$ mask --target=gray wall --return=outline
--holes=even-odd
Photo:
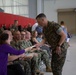
[[[53,21],[58,22],[57,11],[57,9],[63,9],[72,8],[76,8],[76,0],[44,0],[44,12],[47,16],[50,21]]]
[[[37,14],[37,0],[29,0],[29,17],[31,18],[35,18]]]

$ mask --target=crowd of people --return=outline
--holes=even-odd
[[[18,20],[15,20],[13,25],[10,25],[12,26],[8,29],[4,26],[3,25],[1,29],[0,42],[0,49],[1,47],[0,52],[0,57],[2,60],[0,61],[1,65],[0,74],[3,75],[18,75],[16,74],[21,75],[35,75],[40,74],[38,75],[43,75],[44,73],[40,71],[39,66],[40,66],[40,62],[43,61],[46,67],[46,72],[50,72],[52,71],[51,69],[51,65],[50,63],[51,59],[49,57],[48,53],[46,49],[41,49],[40,47],[36,47],[35,44],[32,43],[32,38],[31,40],[32,36],[32,33],[34,32],[30,31],[30,24],[27,29],[19,28],[18,27]],[[5,67],[4,65],[5,63]]]
[[[2,26],[0,30],[0,75],[44,75],[44,73],[40,71],[39,66],[40,68],[40,62],[43,62],[45,64],[46,68],[46,72],[52,72],[53,74],[54,75],[62,75],[62,69],[65,61],[68,45],[69,44],[70,46],[68,39],[67,33],[67,29],[64,25],[64,22],[62,21],[60,26],[58,23],[56,23],[48,21],[45,14],[41,13],[42,14],[37,15],[36,19],[37,21],[37,23],[32,26],[29,22],[29,24],[27,28],[22,28],[21,25],[18,25],[18,20],[14,20],[14,24],[12,25],[11,25],[7,30],[6,25],[2,25]]]

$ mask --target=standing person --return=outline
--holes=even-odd
[[[9,33],[2,33],[0,36],[0,75],[7,75],[7,67],[8,57],[8,53],[12,54],[17,55],[23,54],[25,51],[26,50],[22,50],[18,51],[10,46],[10,43],[12,39],[12,35],[10,31],[7,32]]]
[[[38,26],[38,23],[35,23],[32,27],[32,31],[35,31],[37,26]]]
[[[14,24],[12,26],[11,24],[10,30],[14,30],[12,31],[18,30],[18,20],[14,20]]]
[[[51,23],[53,22],[48,21],[45,14],[41,13],[42,14],[37,15],[36,19],[39,25],[41,25],[43,28],[43,33],[45,38],[44,39],[42,42],[37,44],[37,46],[40,46],[46,42],[44,41],[47,41],[51,47],[52,49],[52,57],[51,64],[53,75],[62,75],[62,69],[65,61],[67,49],[68,47],[68,45],[66,41],[65,42],[66,36],[60,25],[56,23]]]
[[[63,30],[66,35],[66,43],[67,41],[70,47],[69,41],[71,39],[69,38],[68,35],[67,27],[65,25],[64,21],[61,21],[60,24]]]

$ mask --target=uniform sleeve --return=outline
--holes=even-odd
[[[11,45],[12,47],[18,50],[20,50],[20,44],[13,41],[12,40]]]
[[[25,50],[16,50],[16,49],[11,47],[11,46],[4,44],[6,45],[2,45],[1,49],[2,47],[1,51],[2,49],[2,52],[9,53],[16,55],[17,55],[21,54],[25,52]]]
[[[59,34],[63,29],[61,27],[57,30],[57,34]]]
[[[59,34],[62,30],[61,26],[59,24],[55,23],[54,25],[54,29],[57,34]]]

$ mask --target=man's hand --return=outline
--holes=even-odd
[[[61,47],[58,47],[57,45],[56,50],[56,52],[59,56],[61,53]]]
[[[21,54],[20,53],[19,58],[21,58],[25,57],[25,53]]]
[[[39,48],[41,44],[42,43],[37,43],[39,44],[35,44],[36,48]]]

